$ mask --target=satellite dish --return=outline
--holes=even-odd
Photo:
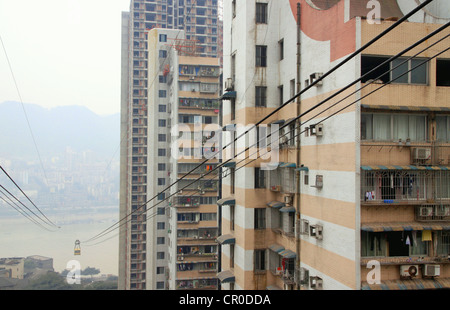
[[[450,19],[450,1],[446,0],[435,0],[421,9],[424,11],[426,15],[428,15],[434,18],[443,19]],[[418,5],[422,4],[426,0],[415,0],[416,4]]]

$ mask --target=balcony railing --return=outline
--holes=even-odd
[[[368,166],[362,168],[361,175],[361,200],[367,203],[375,202],[376,203],[389,203],[412,202],[422,203],[429,201],[445,201],[450,199],[450,169],[437,167],[390,166]]]

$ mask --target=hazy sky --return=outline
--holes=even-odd
[[[31,103],[50,108],[65,105],[82,105],[99,114],[120,113],[120,69],[121,47],[121,12],[129,10],[129,0],[0,0],[0,35],[4,44],[24,103]],[[5,53],[0,42],[0,103],[7,101],[20,101],[7,61]]]

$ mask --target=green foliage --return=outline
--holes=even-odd
[[[93,267],[89,267],[89,266],[80,272],[82,273],[80,274],[85,275],[93,275],[98,274],[100,273],[100,269],[97,269]]]
[[[27,290],[72,290],[77,289],[81,286],[77,285],[69,285],[66,281],[66,279],[59,274],[55,272],[50,272],[50,271],[45,274],[31,281],[27,287],[24,288]]]

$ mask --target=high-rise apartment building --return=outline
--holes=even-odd
[[[219,108],[220,78],[221,70],[219,58],[197,57],[179,55],[178,50],[172,49],[169,60],[170,68],[167,77],[171,106],[170,117],[169,121],[172,129],[171,136],[170,177],[168,181],[172,184],[176,183],[170,193],[175,195],[171,197],[168,210],[169,248],[168,264],[169,278],[168,288],[172,290],[206,289],[213,290],[218,288],[218,281],[216,275],[218,271],[218,245],[215,241],[219,234],[219,220],[217,203],[219,195],[219,175],[217,167],[219,160],[215,153],[214,133],[220,129],[219,122]],[[201,176],[205,176],[197,181]]]
[[[397,58],[393,57],[440,28],[450,20],[448,1],[435,1],[422,9],[348,61],[348,57],[418,6],[415,1],[293,0],[224,1],[224,126],[233,132],[237,126],[255,124],[266,118],[261,125],[268,131],[281,125],[278,141],[266,140],[278,156],[263,157],[265,144],[258,144],[258,159],[235,159],[228,162],[222,182],[222,199],[218,202],[222,215],[221,247],[222,265],[218,276],[224,289],[410,289],[450,287],[449,239],[450,233],[450,106],[448,33],[448,27]],[[275,110],[302,90],[306,90],[283,108]],[[326,73],[345,60],[345,64],[330,74]]]
[[[221,25],[218,14],[218,0],[184,0],[180,1],[162,0],[153,1],[131,0],[130,11],[122,13],[122,72],[121,125],[121,172],[120,215],[121,221],[119,241],[119,289],[165,289],[167,285],[166,269],[168,256],[167,231],[163,226],[168,224],[163,215],[153,215],[147,210],[158,201],[163,201],[164,192],[153,200],[155,188],[161,188],[163,183],[169,185],[169,175],[162,178],[161,173],[167,173],[169,164],[167,155],[166,161],[157,162],[162,166],[155,166],[154,157],[163,157],[163,151],[156,147],[158,140],[153,140],[156,132],[150,130],[155,126],[161,125],[157,139],[170,135],[169,119],[157,119],[159,113],[169,113],[158,110],[160,105],[172,105],[168,101],[169,95],[164,74],[165,67],[164,63],[170,48],[174,48],[188,55],[207,58],[220,57],[221,49],[218,37]],[[164,48],[158,49],[149,46],[149,30],[154,29],[180,29],[173,38],[167,32],[167,41],[159,41]],[[164,206],[162,203],[151,211],[162,212]],[[158,170],[165,164],[166,170]]]

